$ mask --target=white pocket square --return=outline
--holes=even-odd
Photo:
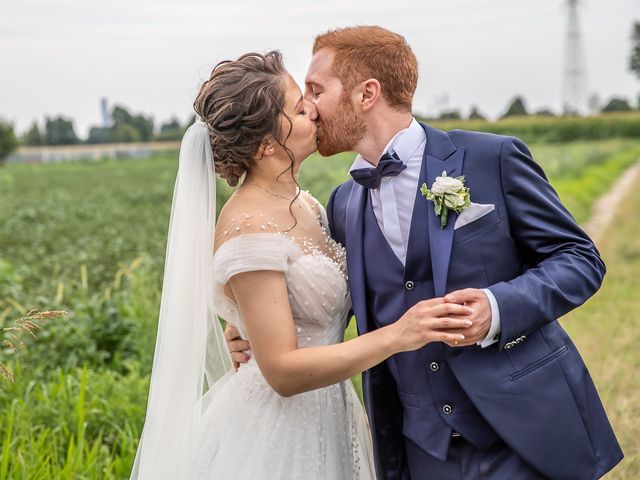
[[[457,217],[454,227],[454,230],[469,224],[488,214],[496,208],[493,204],[478,204],[472,202],[470,206],[462,211]]]

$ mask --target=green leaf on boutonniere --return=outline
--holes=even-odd
[[[444,229],[448,221],[448,214],[450,209],[458,213],[470,206],[470,197],[469,188],[464,186],[465,176],[453,177],[448,177],[445,170],[441,176],[437,177],[430,190],[425,182],[420,189],[422,195],[429,201],[434,202],[434,211],[436,215],[440,217],[440,228]]]

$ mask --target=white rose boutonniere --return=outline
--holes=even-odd
[[[429,201],[433,201],[436,216],[440,216],[441,221],[440,224],[441,229],[444,229],[447,223],[449,209],[459,213],[470,206],[470,197],[469,188],[464,186],[465,176],[453,177],[448,177],[445,170],[441,176],[437,177],[430,190],[424,182],[421,188],[421,193]]]

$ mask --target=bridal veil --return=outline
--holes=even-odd
[[[186,131],[181,144],[168,235],[158,328],[151,376],[146,418],[131,475],[131,480],[191,479],[190,470],[193,435],[203,410],[202,402],[204,391],[231,369],[231,361],[221,326],[216,316],[214,301],[213,248],[216,212],[216,187],[212,153],[206,124],[199,119]]]

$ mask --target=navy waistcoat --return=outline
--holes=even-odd
[[[458,432],[478,448],[487,449],[497,440],[497,435],[473,405],[448,366],[445,358],[445,349],[449,347],[441,343],[431,343],[417,351],[399,353],[386,362],[397,384],[399,397],[404,409],[403,434],[432,455],[440,459],[445,459],[452,431]],[[364,261],[367,313],[372,328],[382,327],[398,320],[407,310],[418,302],[435,296],[428,237],[427,212],[428,202],[421,203],[417,199],[412,221],[410,238],[405,268],[388,243],[379,227],[368,194],[364,214]],[[417,253],[412,242],[420,245]]]

